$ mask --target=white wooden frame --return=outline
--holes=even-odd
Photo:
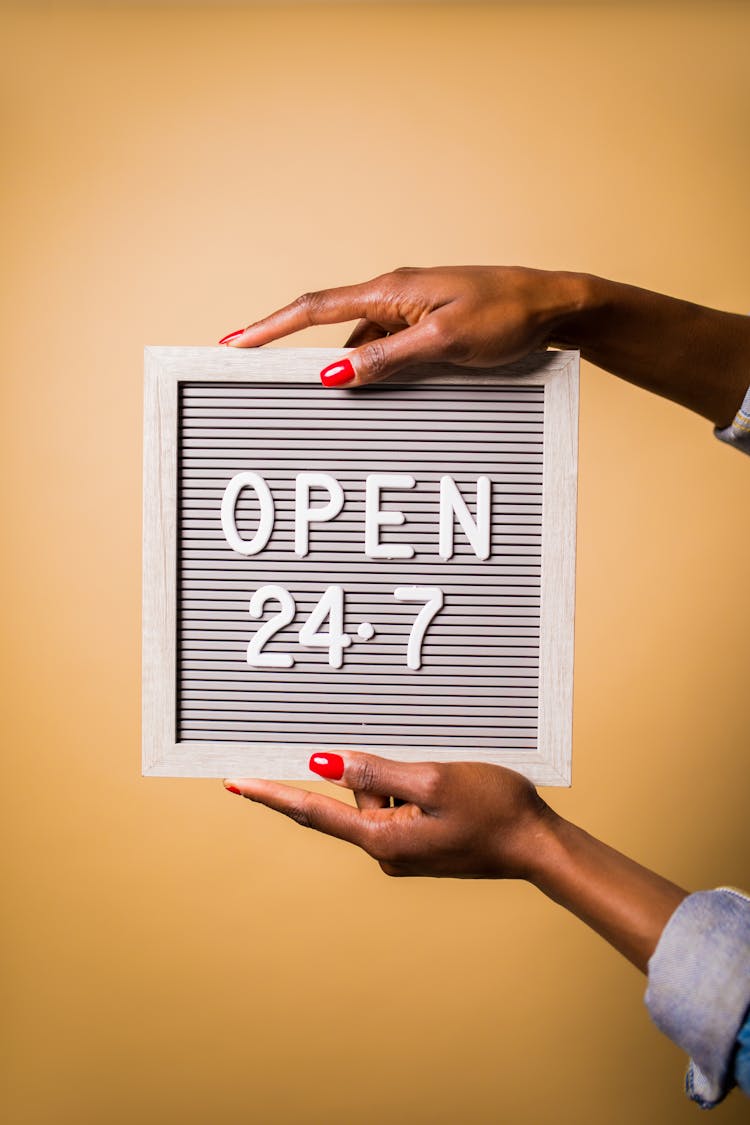
[[[143,604],[143,774],[151,776],[263,776],[298,780],[307,776],[306,758],[321,747],[317,744],[293,746],[300,766],[291,765],[289,743],[177,742],[177,553],[178,392],[181,381],[245,382],[272,378],[281,382],[317,382],[321,368],[348,354],[346,349],[236,349],[221,347],[146,347],[145,356]],[[573,675],[573,636],[575,581],[575,524],[577,493],[578,352],[552,349],[494,371],[467,370],[447,365],[429,365],[398,374],[399,383],[411,378],[421,383],[526,384],[545,385],[545,443],[543,485],[542,581],[539,686],[538,747],[536,753],[502,754],[502,763],[522,772],[538,785],[570,785]],[[402,760],[456,760],[455,751],[408,747],[397,753]],[[478,750],[471,758],[498,761],[499,754]],[[393,756],[393,750],[372,746],[372,752]]]

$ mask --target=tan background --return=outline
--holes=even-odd
[[[4,706],[2,1109],[10,1125],[204,1125],[319,1123],[673,1125],[699,1113],[681,1095],[682,1057],[647,1021],[639,975],[595,936],[524,884],[388,881],[364,855],[226,795],[218,783],[139,778],[141,357],[143,344],[206,344],[309,288],[361,279],[399,264],[498,262],[587,269],[737,311],[750,311],[748,4],[557,5],[352,7],[4,9],[2,43],[4,252],[2,435]],[[750,883],[746,696],[750,462],[713,440],[710,424],[589,368],[583,372],[574,789],[547,794],[560,811],[687,887]],[[726,1124],[744,1119],[748,1103],[732,1099],[714,1115]],[[344,329],[309,333],[303,343],[339,344]]]

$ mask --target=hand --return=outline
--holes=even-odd
[[[550,342],[579,348],[583,357],[601,368],[697,412],[723,428],[732,421],[747,389],[747,356],[750,345],[750,317],[714,310],[628,285],[582,274],[513,267],[439,267],[424,269],[402,268],[361,284],[307,294],[252,325],[225,336],[220,343],[242,348],[260,346],[312,325],[360,319],[346,346],[356,349],[320,375],[325,385],[354,387],[385,378],[409,364],[440,361],[477,367],[507,364]]]
[[[546,344],[555,328],[582,303],[583,279],[578,275],[512,267],[437,267],[424,269],[401,268],[361,284],[305,294],[287,306],[221,341],[235,347],[256,347],[313,325],[360,320],[345,346],[357,349],[347,357],[355,375],[345,381],[350,388],[387,377],[408,364],[443,361],[479,367],[509,363]]]
[[[377,860],[385,874],[469,878],[525,878],[595,930],[644,972],[665,924],[688,892],[618,852],[557,815],[545,804],[529,781],[510,769],[481,763],[402,763],[368,754],[346,751],[313,754],[311,768],[355,793],[357,808],[326,796],[266,780],[224,781],[228,790],[280,812],[301,824],[357,845]],[[390,794],[406,803],[391,809]]]
[[[529,781],[514,771],[483,763],[403,763],[368,754],[347,751],[342,754],[313,754],[311,768],[318,759],[328,775],[327,763],[344,772],[334,783],[354,791],[358,808],[326,796],[275,782],[260,780],[225,781],[226,788],[282,813],[301,824],[358,845],[379,862],[382,871],[391,876],[417,875],[439,877],[487,878],[529,877],[548,808]],[[389,808],[390,794],[407,803]]]

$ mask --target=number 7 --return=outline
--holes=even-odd
[[[407,666],[411,669],[416,670],[420,668],[422,663],[421,654],[422,644],[427,628],[444,603],[444,597],[441,589],[433,586],[406,586],[395,588],[393,596],[398,602],[426,602],[414,621],[410,634],[407,651]]]

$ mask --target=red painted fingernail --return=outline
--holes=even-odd
[[[243,334],[245,330],[244,327],[225,336],[218,341],[219,345],[226,345],[230,342]]]
[[[232,784],[225,781],[224,785],[227,791],[239,795],[243,795],[240,789]]]
[[[344,359],[336,362],[323,369],[320,373],[320,377],[324,386],[329,387],[333,387],[345,384],[355,378],[355,372],[350,360]]]
[[[335,780],[339,780],[343,776],[344,770],[344,762],[341,756],[332,752],[331,754],[313,754],[310,759],[309,764],[309,769],[323,777]]]

